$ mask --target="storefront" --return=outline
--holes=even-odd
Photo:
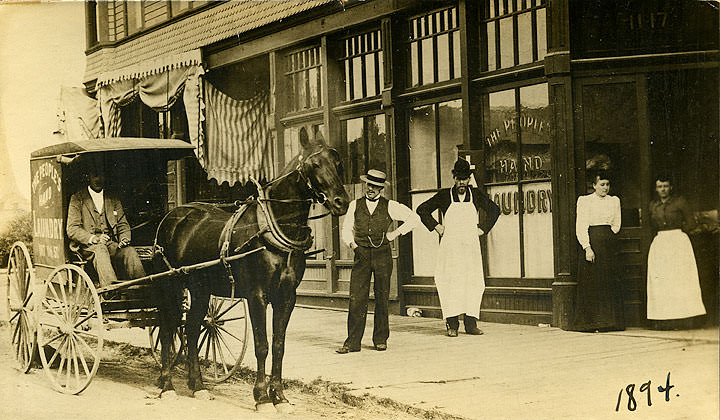
[[[458,155],[472,161],[475,181],[503,210],[495,227],[483,242],[486,284],[481,317],[484,321],[566,326],[572,313],[578,245],[574,234],[575,200],[587,192],[586,171],[596,165],[605,165],[614,172],[613,191],[622,201],[621,259],[628,325],[644,324],[644,261],[650,238],[645,209],[651,197],[653,173],[672,172],[680,190],[698,211],[718,211],[718,12],[708,2],[491,0],[486,2],[336,1],[314,1],[283,3],[238,2],[218,4],[191,1],[185,10],[166,9],[166,23],[142,24],[137,33],[120,32],[115,23],[112,41],[89,45],[86,85],[93,92],[99,73],[124,70],[107,57],[124,50],[140,53],[155,41],[168,54],[200,49],[204,73],[201,86],[206,115],[218,90],[237,109],[262,110],[243,132],[268,139],[258,157],[264,178],[272,178],[297,152],[300,137],[323,138],[343,155],[346,186],[352,198],[362,194],[361,175],[371,168],[384,170],[393,184],[383,193],[414,208],[438,190],[452,184],[451,168]],[[438,236],[421,227],[392,245],[396,264],[391,289],[391,311],[402,315],[409,306],[422,309],[425,316],[441,316],[433,275]],[[312,256],[298,292],[300,304],[345,308],[347,303],[352,255],[338,237],[343,217],[313,221],[316,254]],[[233,176],[191,162],[170,170],[172,197],[178,202],[194,200],[229,200],[242,197],[245,178],[236,168]],[[171,134],[190,140],[187,108],[168,103],[158,118],[138,105],[134,115],[124,111],[122,120],[162,137]],[[717,232],[696,238],[707,297],[716,293],[717,271]],[[123,2],[90,3],[88,17],[97,33],[111,30],[107,25],[111,5],[116,17],[129,12]],[[222,135],[205,119],[203,152],[209,158]],[[144,2],[138,17],[159,13]],[[160,40],[184,37],[185,46]]]

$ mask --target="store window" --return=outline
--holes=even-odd
[[[363,193],[363,183],[359,176],[366,174],[368,169],[376,169],[385,172],[388,180],[392,179],[391,152],[391,147],[386,133],[385,120],[385,114],[378,114],[344,120],[341,123],[341,133],[343,141],[344,155],[343,159],[345,180],[345,187],[349,194],[351,199],[362,197]],[[341,242],[340,251],[340,259],[353,259],[353,252]],[[391,188],[385,188],[382,195],[389,199],[393,199]],[[345,216],[340,216],[340,225],[341,227]]]
[[[410,109],[409,128],[411,203],[413,209],[431,197],[441,188],[451,187],[453,183],[451,171],[458,155],[458,145],[462,145],[462,103],[459,99],[445,102],[414,107]],[[412,238],[413,244],[413,272],[415,276],[433,276],[438,243],[438,235],[423,228],[414,230]],[[434,215],[439,220],[439,214]]]
[[[489,93],[484,117],[485,135],[485,190],[502,211],[495,226],[487,236],[487,259],[488,277],[553,277],[552,206],[550,136],[550,114],[547,84],[540,84]]]
[[[409,19],[408,45],[408,61],[410,68],[408,75],[408,87],[420,86],[454,79],[461,76],[460,63],[460,42],[458,13],[456,6]]]
[[[286,57],[286,70],[285,75],[288,81],[290,99],[288,103],[290,112],[295,112],[322,107],[322,95],[321,72],[320,49],[319,45],[311,47],[289,53]]]
[[[345,100],[348,101],[376,96],[381,93],[383,85],[383,54],[381,42],[380,29],[346,38],[343,43],[343,55],[340,60],[344,69],[345,87]]]
[[[490,0],[485,2],[485,10],[481,34],[483,49],[483,71],[489,71],[512,67],[542,60],[547,52],[546,4],[546,0]]]

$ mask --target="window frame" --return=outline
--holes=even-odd
[[[405,20],[404,49],[408,72],[406,76],[405,85],[407,89],[417,89],[440,84],[451,83],[462,78],[461,58],[462,48],[458,49],[457,56],[459,62],[455,63],[454,39],[456,35],[459,44],[462,25],[459,14],[459,8],[457,4],[446,4],[431,10],[408,16]],[[448,79],[439,81],[438,60],[438,38],[448,33],[448,54],[450,61],[448,68]],[[423,79],[423,53],[422,42],[430,38],[432,42],[433,81],[425,83]],[[434,19],[435,14],[453,10],[452,19],[448,18],[448,23],[455,24],[451,28],[439,29],[435,32],[430,33],[439,21],[441,25],[446,22],[442,19]],[[417,19],[417,25],[422,25],[422,18],[428,18],[434,17],[426,21],[431,21],[427,28],[416,30],[413,24]],[[418,53],[417,68],[413,68],[412,48],[413,44],[417,44]],[[413,83],[413,71],[417,71],[418,83]],[[414,32],[426,32],[426,34],[415,37]],[[459,74],[454,74],[457,67]]]
[[[317,112],[325,106],[323,99],[324,91],[322,80],[323,76],[322,44],[319,41],[289,49],[283,52],[283,67],[282,74],[285,83],[289,88],[291,97],[286,101],[285,112],[286,117],[311,112]],[[297,101],[294,76],[297,74],[306,74],[304,81],[305,87],[305,104],[308,106],[297,110],[296,105]],[[310,65],[305,65],[300,68],[293,68],[292,56],[314,50],[314,62]],[[317,97],[317,105],[313,107],[311,105],[310,87],[311,87],[309,74],[312,69],[316,69]]]

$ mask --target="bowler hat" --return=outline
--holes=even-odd
[[[360,179],[368,184],[382,187],[386,187],[386,174],[379,170],[373,169],[369,169],[366,175],[360,175]]]
[[[452,172],[455,177],[459,179],[466,179],[470,177],[471,173],[470,164],[465,160],[461,158],[458,158],[453,167]]]

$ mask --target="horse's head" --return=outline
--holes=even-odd
[[[307,180],[312,191],[318,198],[330,211],[334,215],[344,215],[347,211],[350,199],[343,185],[343,173],[342,162],[339,154],[335,149],[328,147],[321,138],[311,141],[301,133],[300,140],[302,151],[297,161],[302,174]]]

